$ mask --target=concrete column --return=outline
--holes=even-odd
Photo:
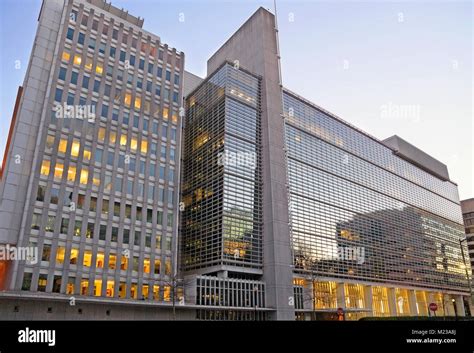
[[[337,302],[337,306],[344,309],[346,308],[345,299],[344,287],[344,283],[336,283]]]
[[[445,308],[445,315],[448,316],[453,316],[455,315],[453,306],[450,295],[444,294],[443,299],[443,304]]]
[[[396,301],[395,292],[395,288],[388,288],[388,301],[390,312],[390,316],[397,316],[397,312],[396,305],[397,305]]]
[[[418,316],[419,314],[416,303],[416,298],[415,291],[413,290],[408,290],[408,297],[410,313],[411,316]]]
[[[364,286],[364,290],[365,308],[369,310],[371,311],[367,313],[367,316],[373,316],[373,301],[372,290],[372,286],[368,285],[366,286]]]
[[[463,299],[462,295],[455,295],[454,298],[456,303],[457,313],[458,316],[465,316],[465,308]]]

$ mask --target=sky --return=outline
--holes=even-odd
[[[277,7],[283,82],[284,86],[378,138],[383,139],[396,134],[447,165],[451,179],[458,184],[461,199],[474,197],[473,110],[473,45],[474,13],[472,1],[345,1],[277,0]],[[144,19],[144,29],[160,36],[163,42],[185,53],[185,69],[202,77],[206,75],[206,61],[241,25],[260,5],[273,11],[273,1],[243,0],[112,0],[112,4]],[[0,6],[0,158],[3,154],[17,91],[23,81],[35,35],[41,0],[1,0]]]

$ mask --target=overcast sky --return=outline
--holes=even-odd
[[[448,165],[451,179],[459,185],[461,199],[474,197],[473,156],[473,104],[473,5],[471,1],[392,1],[388,2],[362,1],[279,1],[277,2],[283,81],[285,86],[380,139],[396,134]],[[205,75],[206,61],[225,40],[260,6],[273,10],[273,1],[241,0],[226,1],[194,0],[112,0],[113,5],[127,9],[131,14],[145,18],[144,29],[159,35],[163,41],[185,53],[187,70],[201,76]],[[22,84],[34,38],[41,0],[1,0],[0,5],[0,158],[3,153],[18,85]],[[17,60],[21,63],[19,68],[14,67]]]

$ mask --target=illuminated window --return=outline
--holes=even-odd
[[[84,160],[89,161],[90,161],[91,157],[91,150],[87,148],[85,148],[83,154],[83,156]]]
[[[145,154],[147,153],[148,149],[148,142],[146,140],[142,140],[141,143],[141,152]]]
[[[79,253],[78,249],[74,248],[71,248],[70,257],[70,264],[77,264],[78,258],[78,253]]]
[[[121,298],[125,298],[126,296],[126,283],[124,282],[120,282],[119,288],[119,292],[118,297]]]
[[[117,258],[115,254],[110,254],[109,257],[109,262],[108,266],[110,268],[108,269],[115,270],[116,266],[116,262]]]
[[[128,107],[130,107],[131,103],[131,95],[130,93],[126,93],[124,97],[124,104]]]
[[[171,299],[171,287],[169,286],[164,286],[164,290],[163,294],[164,298],[164,301],[170,301]]]
[[[171,261],[168,257],[165,262],[165,274],[167,275],[171,275]]]
[[[131,286],[130,290],[130,294],[131,298],[136,299],[137,299],[138,295],[137,285],[136,283],[132,283]]]
[[[141,108],[141,98],[137,97],[136,96],[134,106],[136,110],[140,110]]]
[[[82,58],[78,55],[75,55],[73,60],[73,64],[79,66],[80,66],[81,62],[82,62]]]
[[[67,149],[67,140],[65,139],[60,139],[58,148],[58,152],[63,153],[65,153]]]
[[[120,146],[126,146],[127,142],[127,136],[126,134],[122,134],[120,138]]]
[[[128,258],[126,256],[122,255],[121,258],[121,262],[120,269],[125,271],[126,269],[127,271],[128,265]]]
[[[144,261],[143,268],[143,272],[146,273],[150,273],[150,259],[145,258]]]
[[[96,68],[95,69],[96,73],[100,75],[104,74],[103,73],[103,68],[102,64],[97,64]]]
[[[131,149],[136,151],[138,146],[137,138],[132,137],[131,140],[130,145]]]
[[[87,71],[91,71],[92,69],[92,64],[93,66],[92,59],[88,58],[86,58],[85,66],[84,66]]]
[[[116,140],[117,134],[115,131],[111,131],[109,134],[109,143],[111,144],[115,144]]]
[[[388,288],[384,287],[374,286],[372,288],[373,312],[374,316],[380,317],[381,316],[390,316],[390,313],[388,297]]]
[[[100,174],[95,172],[94,172],[92,180],[93,184],[93,185],[98,186],[100,186]]]
[[[74,140],[71,147],[71,155],[74,157],[78,157],[79,155],[80,146],[80,142],[76,139],[74,139]]]
[[[105,136],[106,132],[105,128],[101,127],[100,126],[98,133],[98,140],[102,142],[106,141],[105,140]]]
[[[69,294],[74,294],[75,284],[75,277],[70,277],[69,276],[68,281],[66,288],[66,294],[71,295]]]
[[[56,163],[55,169],[54,172],[54,177],[59,179],[62,178],[64,167],[65,166],[61,163]]]
[[[96,268],[103,268],[104,266],[104,254],[103,252],[99,252],[97,253],[96,264]]]
[[[154,274],[160,274],[161,264],[161,260],[159,259],[155,259],[154,264]],[[161,237],[160,238],[161,240]]]
[[[158,285],[153,285],[153,299],[155,300],[159,300],[159,296],[160,286]]]
[[[84,252],[84,260],[82,264],[87,267],[91,267],[92,259],[92,251],[88,250],[87,250],[85,251]]]
[[[113,297],[114,295],[114,281],[112,280],[108,280],[107,283],[106,296],[109,297]]]
[[[177,114],[175,113],[173,113],[172,116],[172,122],[173,124],[177,124],[178,118]]]
[[[94,291],[93,295],[96,296],[100,296],[101,294],[102,284],[102,280],[100,279],[96,279],[94,282]]]
[[[314,294],[313,296],[315,303],[315,307],[319,309],[330,308],[337,308],[337,303],[336,282],[319,282],[315,281],[313,285]]]
[[[70,165],[68,170],[67,177],[67,181],[71,181],[73,182],[75,181],[76,173],[76,166],[72,165]]]
[[[67,62],[71,61],[70,60],[70,53],[66,51],[63,51],[62,56],[62,61]]]
[[[88,171],[87,169],[83,169],[81,170],[80,179],[80,183],[83,184],[87,184],[88,180]]]
[[[395,290],[396,308],[398,316],[410,316],[410,312],[408,294],[408,290],[404,289],[396,288]]]
[[[41,170],[41,174],[44,175],[48,176],[50,172],[50,168],[51,162],[48,160],[44,160],[42,161]]]
[[[85,279],[81,280],[81,295],[88,295],[89,281],[88,279]]]
[[[167,108],[163,108],[163,119],[168,120],[169,114],[169,109]]]
[[[63,247],[58,247],[56,255],[56,263],[61,264],[65,263],[64,262],[65,254],[65,248]]]
[[[349,308],[364,308],[365,306],[364,287],[361,285],[357,284],[345,283],[344,285],[345,299],[346,307]]]
[[[149,286],[148,284],[144,284],[142,287],[142,298],[147,299],[148,299],[149,293]]]

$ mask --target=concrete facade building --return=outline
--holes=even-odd
[[[2,294],[5,301],[26,297],[52,301],[80,297],[90,302],[89,317],[105,317],[105,311],[95,316],[94,311],[100,309],[100,300],[90,301],[94,297],[105,300],[123,299],[124,306],[138,300],[151,301],[166,308],[182,293],[173,279],[177,277],[177,247],[180,159],[182,80],[185,55],[161,42],[157,36],[142,29],[143,20],[100,0],[49,0],[43,2],[38,21],[38,29],[24,84],[19,92],[17,107],[6,152],[5,165],[0,183],[0,244],[18,248],[38,249],[38,254],[22,261],[2,259]],[[14,306],[22,313],[25,303]],[[1,305],[10,314],[12,308]],[[167,317],[167,309],[160,315]]]
[[[456,183],[451,182],[446,166],[397,136],[380,141],[282,86],[277,21],[271,12],[260,7],[208,61],[205,79],[184,71],[184,54],[163,44],[158,37],[142,29],[143,20],[100,0],[49,0],[43,2],[35,43],[25,81],[19,92],[0,181],[0,245],[39,250],[36,257],[0,260],[0,316],[6,318],[36,318],[254,320],[336,319],[336,309],[342,308],[348,320],[369,316],[427,316],[429,303],[437,302],[442,315],[468,314],[469,287],[463,268],[460,241],[464,233]]]

